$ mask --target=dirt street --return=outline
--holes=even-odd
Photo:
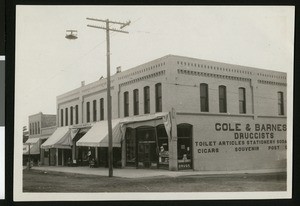
[[[170,177],[162,176],[158,177],[132,178],[109,177],[92,175],[86,175],[66,173],[56,172],[48,172],[32,170],[23,170],[23,191],[26,192],[223,192],[246,191],[286,191],[286,173],[258,174],[245,174],[223,175],[202,175],[190,176]]]

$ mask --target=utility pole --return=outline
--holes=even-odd
[[[130,24],[131,22],[129,21],[125,23],[121,22],[111,21],[109,19],[103,20],[104,19],[87,18],[87,20],[97,21],[106,23],[106,27],[91,25],[86,25],[89,27],[106,30],[106,34],[107,52],[107,107],[108,133],[108,137],[109,141],[108,148],[108,153],[109,173],[109,177],[113,177],[113,154],[112,135],[112,119],[111,106],[110,77],[110,31],[117,32],[125,33],[129,33],[129,32],[121,30],[122,29]],[[110,24],[117,25],[115,24],[120,25],[120,29],[110,28]]]

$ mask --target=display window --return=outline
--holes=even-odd
[[[168,169],[169,163],[169,149],[168,140],[168,136],[165,129],[164,125],[158,125],[156,128],[157,136],[158,150],[159,160],[158,158],[159,166],[160,168],[164,168]]]
[[[126,147],[126,165],[129,166],[136,166],[136,139],[134,133],[134,129],[130,128],[127,128],[126,131],[125,135]]]
[[[193,158],[192,153],[192,125],[188,124],[179,124],[177,127],[177,134],[178,138],[177,142],[178,162],[178,168],[179,170],[186,169],[192,169],[192,162]]]

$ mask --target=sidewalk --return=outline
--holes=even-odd
[[[272,173],[287,172],[283,170],[254,170],[232,171],[195,171],[191,170],[173,171],[158,169],[145,169],[125,168],[119,169],[121,168],[113,168],[113,177],[134,178],[156,177],[161,176],[173,177],[186,176],[192,176],[196,175],[209,176],[237,174],[241,175],[250,173],[251,174],[259,174]],[[91,175],[108,176],[108,168],[100,168],[78,167],[54,166],[37,166],[30,169],[36,170],[43,171],[47,172],[48,171],[68,173],[79,174]]]

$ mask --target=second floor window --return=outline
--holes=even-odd
[[[208,91],[208,85],[204,83],[200,84],[200,102],[201,112],[208,112],[209,110],[209,106]]]
[[[97,121],[97,111],[96,106],[97,108],[96,101],[97,100],[93,100],[93,120],[94,122]]]
[[[226,91],[226,87],[222,85],[223,86],[219,86],[219,112],[222,113],[226,113],[227,111],[227,106]]]
[[[150,113],[150,90],[149,86],[145,86],[147,87],[144,87],[144,112],[145,114]]]
[[[278,115],[284,115],[284,103],[283,92],[278,92]]]
[[[68,108],[66,108],[65,111],[65,125],[68,126]]]
[[[130,116],[129,115],[129,93],[128,92],[124,92],[124,117]]]
[[[78,105],[76,105],[75,108],[75,123],[78,124],[79,123],[78,120],[79,119],[78,114]]]
[[[73,106],[71,106],[70,109],[70,125],[73,125]]]
[[[245,88],[241,88],[243,87],[239,88],[239,113],[241,114],[245,114],[246,112],[246,99]]]
[[[40,122],[38,122],[38,134],[40,134]]]
[[[90,102],[87,102],[86,105],[86,119],[87,123],[90,122]]]
[[[104,120],[104,100],[102,97],[100,100],[100,120]]]
[[[138,89],[135,89],[133,92],[133,101],[134,111],[134,115],[139,115],[139,93]]]
[[[61,109],[61,126],[63,126],[63,109]]]
[[[162,112],[162,90],[161,83],[159,83],[155,85],[155,97],[156,99],[155,98],[156,104],[156,112]]]

